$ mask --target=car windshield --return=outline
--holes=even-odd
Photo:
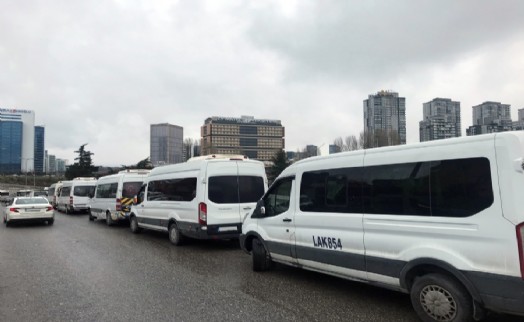
[[[48,202],[45,198],[37,197],[35,198],[28,198],[16,199],[14,203],[17,205],[22,205],[41,204],[47,204]]]

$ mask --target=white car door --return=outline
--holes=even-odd
[[[295,244],[295,226],[294,219],[295,205],[294,198],[290,197],[294,195],[295,185],[294,177],[286,177],[275,182],[268,191],[262,200],[262,208],[261,215],[258,220],[258,232],[262,237],[267,248],[270,253],[273,260],[288,263],[296,263]],[[260,208],[256,210],[260,213]]]

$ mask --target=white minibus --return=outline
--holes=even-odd
[[[151,170],[129,170],[123,170],[116,174],[100,177],[97,181],[94,193],[89,200],[89,220],[101,219],[105,219],[108,226],[110,226],[119,221],[123,221],[128,220],[131,206],[134,198],[138,193],[143,183],[144,179]]]
[[[220,156],[214,155],[193,158],[186,162],[154,168],[146,178],[140,192],[137,197],[137,204],[132,206],[130,217],[130,225],[132,232],[136,233],[142,228],[152,229],[162,231],[168,231],[170,240],[175,245],[179,245],[185,237],[204,239],[227,239],[238,238],[241,231],[241,220],[255,205],[267,188],[267,180],[264,166],[262,162],[245,158],[241,156]]]
[[[524,191],[524,132],[499,133],[356,151],[309,158],[295,163],[283,171],[244,221],[240,238],[241,247],[252,255],[254,271],[268,270],[273,261],[409,293],[415,311],[423,321],[469,321],[482,318],[487,310],[524,316],[524,206],[521,202]]]
[[[51,185],[48,190],[48,199],[51,205],[56,209],[57,205],[57,199],[59,195],[61,186],[62,186],[62,181],[59,181],[56,183],[51,184]]]
[[[88,206],[89,196],[94,190],[97,178],[91,177],[78,177],[68,181],[63,181],[57,201],[57,210],[65,212],[66,214],[78,212],[88,212]]]

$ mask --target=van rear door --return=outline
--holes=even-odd
[[[207,225],[225,225],[232,224],[230,230],[240,224],[244,214],[248,212],[256,205],[256,201],[261,197],[264,192],[264,169],[258,163],[230,160],[223,160],[215,162],[209,162],[207,168],[207,191],[206,195],[207,215]],[[227,228],[223,228],[218,232],[223,232]]]

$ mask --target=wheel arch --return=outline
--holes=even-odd
[[[244,249],[245,249],[249,252],[253,251],[252,250],[252,241],[255,239],[261,240],[260,241],[266,249],[267,250],[268,250],[267,246],[263,238],[256,232],[253,232],[251,231],[247,233],[245,238],[244,241]]]
[[[431,258],[421,258],[408,262],[401,271],[400,276],[400,287],[410,292],[414,282],[417,277],[432,273],[440,273],[451,277],[463,286],[473,298],[474,302],[482,303],[482,300],[478,291],[471,281],[459,270],[451,265],[443,261]]]

